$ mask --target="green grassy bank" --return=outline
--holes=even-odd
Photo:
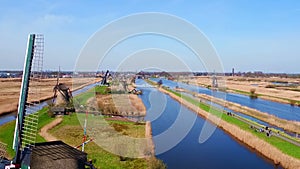
[[[230,116],[224,115],[225,114],[221,111],[211,107],[211,106],[204,103],[198,101],[188,96],[182,95],[179,93],[175,91],[171,90],[167,88],[163,88],[166,90],[197,106],[201,109],[205,111],[213,114],[218,117],[220,117],[225,121],[231,124],[233,124],[244,130],[252,133],[252,134],[269,143],[286,154],[293,157],[300,159],[300,147],[281,139],[276,137],[267,137],[265,133],[261,133],[257,132],[249,127],[249,124],[237,119]]]

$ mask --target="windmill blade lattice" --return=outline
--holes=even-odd
[[[45,36],[36,34],[35,36],[33,52],[33,56],[32,60],[30,76],[28,92],[28,99],[25,110],[25,116],[22,134],[22,144],[21,142],[22,148],[23,148],[27,146],[35,144],[38,122],[38,114],[36,113],[39,109],[36,105],[40,103],[41,95],[42,70],[43,66],[44,41],[44,37]]]

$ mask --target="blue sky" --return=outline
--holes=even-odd
[[[87,40],[97,31],[102,27],[112,21],[124,16],[136,13],[145,12],[161,12],[171,14],[184,19],[193,24],[204,33],[215,47],[223,64],[225,71],[230,71],[233,67],[238,71],[257,71],[291,73],[300,73],[299,63],[300,59],[300,1],[296,0],[220,0],[205,1],[197,0],[192,1],[174,0],[154,0],[86,1],[72,0],[68,1],[58,0],[40,0],[22,1],[2,0],[0,8],[0,70],[7,69],[22,69],[26,47],[28,33],[42,33],[45,37],[44,70],[56,70],[59,64],[63,70],[73,70],[76,63],[76,59]]]

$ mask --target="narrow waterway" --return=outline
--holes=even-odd
[[[12,113],[8,114],[0,116],[0,125],[2,125],[8,122],[12,121],[16,119],[16,117],[15,113]],[[35,106],[31,106],[27,113],[34,113],[39,110],[43,108],[43,107],[48,105],[46,100],[38,104],[33,105]],[[72,95],[75,96],[81,93],[85,92],[93,87],[97,85],[97,83],[93,83],[95,84],[91,84],[82,88],[72,92]]]
[[[182,121],[186,124],[193,123],[193,126],[186,136],[173,148],[161,154],[157,154],[157,157],[165,162],[170,169],[183,169],[181,168],[197,169],[201,168],[206,169],[219,169],[223,168],[238,169],[269,169],[276,168],[272,162],[257,154],[236,140],[231,137],[221,129],[217,128],[211,137],[205,142],[200,144],[198,141],[201,130],[205,121],[205,120],[198,116],[193,112],[181,105],[179,103],[168,96],[158,91],[154,88],[140,88],[144,91],[141,97],[147,109],[147,113],[146,120],[150,120],[152,125],[152,130],[156,153],[158,149],[160,150],[175,138],[177,138],[181,130],[179,125],[178,131],[168,136],[167,140],[158,137],[171,127],[178,117],[179,111],[181,108],[181,113],[188,117]],[[136,83],[139,85],[143,85],[147,82],[137,79]],[[166,105],[162,105],[164,99],[161,98],[165,98]],[[195,122],[192,118],[195,117]]]
[[[276,116],[283,119],[300,121],[300,107],[288,105],[288,104],[279,103],[262,99],[258,98],[259,99],[252,99],[248,96],[242,95],[240,94],[226,93],[226,100],[228,101],[237,103],[241,105],[256,109],[260,111],[275,115]],[[205,88],[193,85],[191,85],[179,82],[175,82],[170,80],[165,79],[161,79],[163,83],[163,85],[172,88],[178,86],[182,88],[187,89],[194,92],[203,93],[203,94],[212,95],[212,90]],[[155,78],[150,79],[157,82],[160,79]]]

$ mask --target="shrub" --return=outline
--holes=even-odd
[[[264,88],[275,88],[277,86],[273,85],[268,85]]]
[[[295,105],[296,101],[294,100],[290,100],[290,105],[293,106]]]
[[[256,90],[257,89],[252,88],[251,90],[250,88],[250,98],[252,99],[256,99],[258,97],[256,93],[255,94]]]
[[[167,167],[165,163],[162,163],[164,162],[154,157],[151,157],[149,160],[150,165],[149,168],[152,169],[166,169]]]
[[[48,116],[52,118],[55,117],[54,113],[52,113],[54,112],[49,109],[48,112]]]

